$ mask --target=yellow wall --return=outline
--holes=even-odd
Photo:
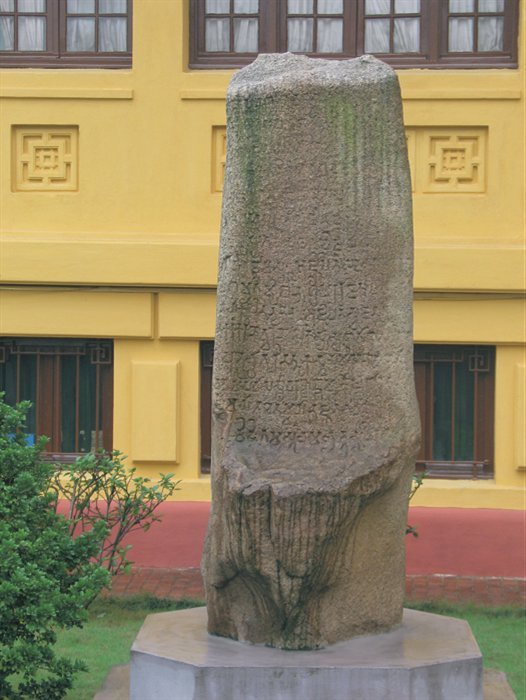
[[[216,271],[221,198],[218,176],[221,171],[221,141],[225,119],[225,91],[232,72],[186,69],[188,11],[187,0],[134,0],[132,70],[0,70],[0,284],[0,333],[5,335],[115,337],[114,443],[143,471],[152,475],[173,468],[185,484],[177,498],[208,499],[208,479],[199,475],[198,372],[198,339],[213,338]],[[415,341],[433,343],[489,343],[497,346],[495,481],[429,481],[414,500],[419,505],[518,508],[524,504],[522,485],[524,393],[525,292],[524,109],[526,1],[521,0],[520,70],[399,70],[414,188],[415,252]],[[23,135],[28,132],[62,134],[70,150],[68,189],[31,189],[19,175]],[[442,146],[463,144],[471,175],[460,184],[454,177],[438,179],[436,160]],[[147,436],[157,430],[149,454]],[[138,427],[146,421],[149,429],[140,435]]]

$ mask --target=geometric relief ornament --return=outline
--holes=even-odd
[[[411,187],[413,192],[415,192],[415,181],[416,173],[415,175],[416,161],[416,150],[417,130],[414,128],[406,128],[405,131],[406,142],[408,157],[411,179]]]
[[[29,126],[15,125],[12,130],[12,191],[74,191],[78,189],[78,126]]]
[[[427,154],[427,170],[423,188],[423,192],[469,193],[486,191],[485,176],[486,130],[482,128],[476,129],[464,129],[458,127],[447,129],[426,129],[423,135],[425,139],[425,150]]]

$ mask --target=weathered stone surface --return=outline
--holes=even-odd
[[[130,691],[129,666],[116,666],[112,667],[100,691],[94,696],[94,700],[127,700],[133,697],[134,692],[142,700],[148,700],[148,694],[155,700],[159,700],[162,696],[154,684],[164,683],[167,673],[163,674],[163,678],[159,680],[159,675],[156,667],[154,667],[155,679],[153,683],[144,672],[143,658],[139,663],[142,667],[136,675],[138,688]],[[483,700],[517,700],[509,684],[504,673],[490,669],[483,669]],[[456,650],[452,648],[451,641],[458,643],[458,636],[447,630],[447,648],[443,658],[437,657],[436,662],[443,663],[441,675],[448,674],[448,664],[455,669],[458,686],[462,681],[458,669],[458,659],[454,658]],[[161,652],[166,667],[171,663],[179,663],[179,669],[184,673],[186,669],[177,658],[178,654],[177,647],[167,633],[162,637],[170,646],[170,650]],[[277,700],[277,696],[272,694],[275,689],[261,684],[259,694],[252,672],[249,668],[247,674],[250,680],[249,692],[258,700],[262,700],[266,694],[273,700]],[[243,689],[234,673],[232,679],[234,692],[229,695],[230,700],[235,700],[235,692],[244,700],[250,700],[251,696],[243,693]],[[432,687],[439,699],[444,697],[443,688],[432,671],[429,675]],[[144,643],[144,634],[146,630],[141,630],[140,635],[143,641],[142,648],[138,654],[147,654],[153,666],[155,662],[157,650],[151,655],[148,645]],[[371,677],[365,680],[363,694],[366,700],[372,700],[370,680],[374,677],[374,672]],[[168,694],[174,695],[179,678],[174,682],[168,681]],[[203,649],[198,652],[201,661],[209,653],[209,649]],[[166,623],[172,631],[179,626],[169,619]],[[188,634],[185,628],[184,633],[185,646],[188,652]],[[154,627],[153,633],[157,640],[160,636],[158,626]],[[201,635],[205,628],[205,620],[197,622],[201,629]],[[229,648],[230,661],[234,658],[239,657],[239,653],[234,655]],[[469,673],[470,661],[466,664],[463,657],[462,663]],[[342,697],[349,698],[349,687],[344,685],[346,694]],[[278,666],[274,678],[279,677],[282,669]],[[468,700],[464,688],[460,700]],[[211,693],[211,697],[217,697],[215,686]],[[390,687],[388,697],[391,700],[393,696]],[[309,676],[307,664],[304,664],[305,672]],[[435,634],[438,647],[441,639]],[[200,700],[208,700],[201,693]],[[302,695],[302,700],[308,700],[308,696]],[[145,625],[150,623],[151,618],[147,618]],[[178,700],[184,700],[179,693]],[[422,696],[418,696],[416,700],[422,700]],[[348,682],[345,677],[342,684]],[[337,700],[335,695],[330,700]],[[230,640],[222,640],[228,644]],[[374,650],[372,656],[377,657]],[[229,667],[225,661],[225,669]],[[403,700],[400,696],[396,700]],[[207,640],[214,639],[208,636]],[[195,638],[191,640],[192,646]],[[225,673],[222,680],[224,684]],[[307,687],[312,687],[310,682]],[[315,700],[320,700],[318,695]]]
[[[247,644],[206,634],[206,610],[196,609],[156,614],[147,617],[132,647],[130,677],[130,700],[332,700],[482,700],[482,656],[467,623],[462,620],[410,610],[404,611],[402,624],[392,631],[377,635],[367,635],[313,651],[286,651]]]
[[[412,236],[410,184],[398,82],[393,70],[371,56],[349,61],[314,60],[288,54],[262,56],[232,79],[227,96],[228,151],[222,220],[214,381],[212,480],[213,502],[203,562],[210,633],[288,649],[312,649],[365,633],[388,630],[401,621],[404,586],[404,538],[407,498],[419,431],[412,365]]]

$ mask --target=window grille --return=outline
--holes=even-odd
[[[206,474],[210,473],[211,459],[211,424],[212,402],[212,377],[214,345],[214,341],[202,341],[200,345],[200,432],[201,472]]]
[[[464,346],[416,345],[415,350],[415,377],[422,429],[422,442],[417,465],[431,476],[442,476],[450,478],[491,478],[493,474],[493,421],[495,349],[487,346]]]
[[[0,339],[0,391],[5,392],[5,400],[11,405],[27,399],[33,404],[29,412],[26,430],[30,443],[43,435],[49,438],[46,451],[68,462],[68,455],[76,455],[93,451],[112,449],[113,392],[113,348],[111,342],[95,340],[31,339]]]

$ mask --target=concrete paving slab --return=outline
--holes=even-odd
[[[128,700],[130,693],[130,670],[129,665],[118,665],[111,667],[100,689],[95,695],[93,700]]]
[[[508,682],[505,673],[492,669],[484,669],[484,673],[483,700],[516,700],[516,696]]]

